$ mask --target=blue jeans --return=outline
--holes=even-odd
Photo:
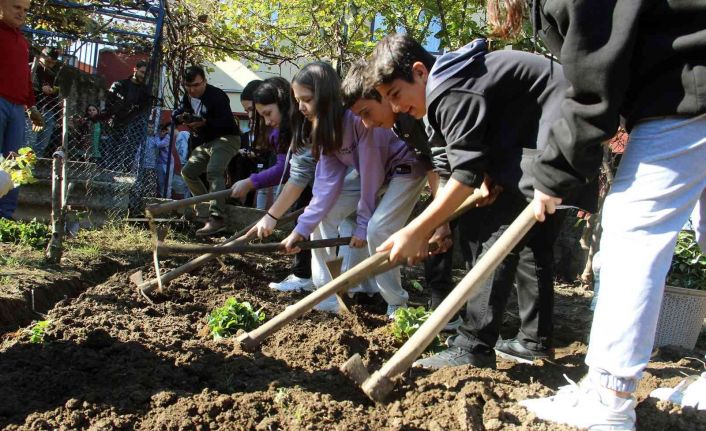
[[[5,158],[11,152],[16,152],[25,142],[25,122],[24,107],[10,102],[0,96],[0,151]],[[16,188],[0,199],[0,217],[5,218],[11,217],[17,206],[19,191],[20,189]]]
[[[694,229],[702,245],[706,226],[703,216],[706,211],[706,115],[688,119],[665,118],[639,122],[630,133],[629,141],[603,208],[602,223],[600,289],[595,311],[586,361],[592,381],[611,389],[628,392],[634,391],[640,377],[650,358],[663,296],[666,275],[669,269],[678,234],[694,209]]]

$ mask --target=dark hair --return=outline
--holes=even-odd
[[[488,22],[491,28],[493,36],[505,39],[510,39],[519,36],[521,32],[523,20],[525,19],[527,8],[526,0],[488,0],[486,8]]]
[[[167,122],[163,122],[165,123],[160,124],[159,129],[159,131],[168,130],[171,125],[171,123]]]
[[[139,60],[135,65],[135,69],[138,69],[144,67],[148,67],[148,61],[144,60]]]
[[[312,91],[316,115],[316,120],[313,124],[305,118],[298,108],[297,104],[293,102],[291,118],[293,139],[293,144],[296,150],[306,145],[311,140],[313,157],[317,160],[321,154],[329,155],[342,147],[342,124],[344,109],[341,98],[340,79],[332,67],[327,63],[317,61],[307,65],[298,72],[291,82],[306,87]]]
[[[349,108],[360,99],[371,99],[380,102],[382,99],[380,93],[373,87],[367,85],[366,80],[366,74],[368,67],[368,63],[364,60],[358,60],[351,65],[345,78],[342,83],[341,89],[343,102],[345,107]]]
[[[85,112],[85,115],[88,116],[88,111],[90,107],[95,107],[98,112],[100,115],[100,110],[98,106],[95,104],[90,103],[90,104],[87,105],[84,112]]]
[[[396,79],[402,79],[408,82],[413,82],[412,66],[416,62],[422,62],[430,71],[433,66],[435,61],[435,57],[423,48],[417,41],[405,34],[393,34],[385,37],[377,44],[372,53],[369,60],[369,73],[367,76],[367,84],[372,87],[382,84],[387,84]]]
[[[195,80],[197,76],[201,76],[204,80],[206,79],[204,70],[202,67],[195,65],[191,65],[186,68],[183,73],[183,78],[185,82],[189,83]]]
[[[262,81],[258,88],[254,91],[252,99],[254,103],[263,105],[276,104],[280,112],[281,119],[279,127],[279,136],[277,144],[277,151],[281,153],[286,153],[290,143],[292,135],[289,118],[292,104],[291,87],[288,81],[280,77],[273,77]],[[256,123],[255,136],[265,131],[260,121]]]
[[[253,95],[257,88],[264,82],[261,80],[253,80],[248,83],[243,89],[240,95],[240,101],[247,100],[253,100]]]

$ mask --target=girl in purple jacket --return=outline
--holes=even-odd
[[[326,217],[341,219],[356,211],[356,225],[350,245],[353,249],[365,249],[370,254],[391,234],[405,225],[425,183],[425,169],[412,151],[388,129],[366,129],[359,117],[343,107],[340,89],[340,80],[331,66],[321,62],[314,62],[304,67],[292,80],[292,90],[298,109],[292,113],[293,142],[296,147],[311,144],[313,157],[318,158],[313,189],[313,198],[299,219],[294,230],[283,242],[289,252],[299,251],[293,244],[310,236],[314,239],[334,237],[338,232],[329,232],[324,226],[336,226],[336,223],[322,223]],[[406,306],[408,294],[401,286],[400,269],[394,269],[375,278],[377,286],[388,305],[388,315],[392,316],[397,308]],[[348,193],[341,193],[345,175],[351,167],[360,173],[360,194],[352,196]],[[312,263],[312,275],[325,270],[325,252],[316,251]],[[337,312],[337,302],[333,296],[319,305],[318,309]],[[388,188],[382,197],[377,199],[385,184]],[[313,277],[316,288],[321,285]]]
[[[289,115],[291,103],[290,86],[286,79],[279,77],[273,77],[265,80],[254,92],[253,99],[258,116],[263,120],[255,122],[255,134],[267,133],[266,126],[270,131],[267,141],[272,147],[277,155],[276,163],[267,169],[258,173],[253,173],[247,178],[236,182],[232,187],[231,197],[244,201],[250,191],[276,186],[286,179],[286,156],[291,138],[291,129],[289,123]]]

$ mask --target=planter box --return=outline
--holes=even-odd
[[[695,346],[699,335],[702,329],[706,312],[706,291],[666,286],[656,332],[654,347],[670,345],[676,345],[692,350]]]

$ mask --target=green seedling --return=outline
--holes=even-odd
[[[35,344],[40,344],[44,343],[44,338],[47,330],[51,323],[51,320],[44,320],[42,321],[38,321],[31,325],[27,330],[29,337],[29,342]]]
[[[10,243],[29,246],[36,249],[43,249],[49,241],[50,235],[50,231],[48,225],[38,222],[34,219],[29,222],[20,222],[2,218],[0,221],[0,242],[5,243]]]
[[[228,337],[236,334],[239,329],[247,331],[254,329],[265,319],[265,314],[260,310],[255,311],[250,303],[246,302],[239,302],[233,297],[227,299],[224,306],[214,309],[208,319],[208,326],[215,340]]]
[[[427,311],[423,306],[418,307],[398,308],[394,314],[394,321],[392,327],[392,334],[397,340],[403,343],[407,341],[421,326],[431,315],[431,311]],[[441,341],[438,335],[425,351],[437,351],[441,346]]]

